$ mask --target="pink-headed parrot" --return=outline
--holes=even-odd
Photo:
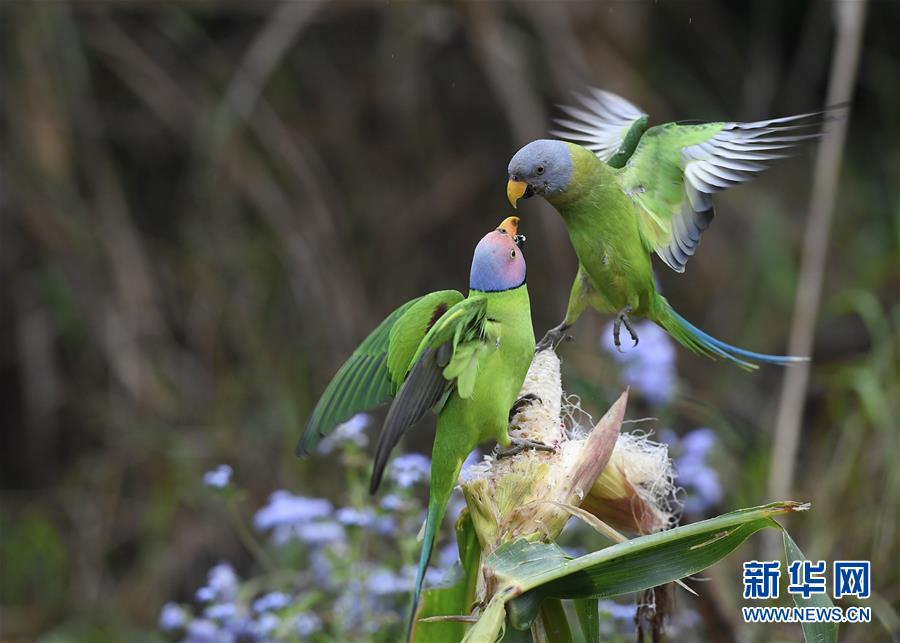
[[[581,98],[582,107],[561,107],[570,118],[557,121],[564,129],[551,133],[569,140],[536,140],[519,149],[508,165],[507,196],[514,207],[520,198],[542,195],[563,217],[579,262],[564,320],[541,340],[538,349],[558,343],[589,304],[600,312],[615,314],[614,343],[619,348],[619,331],[624,323],[636,345],[638,339],[629,317],[646,317],[658,324],[685,348],[711,358],[725,358],[747,369],[757,368],[757,362],[787,365],[807,358],[761,354],[735,347],[704,333],[681,317],[656,289],[650,257],[653,252],[671,269],[682,273],[714,215],[711,195],[733,185],[745,182],[767,167],[766,163],[786,156],[783,151],[798,143],[818,136],[823,114],[818,112],[752,122],[667,123],[646,129],[647,115],[620,96],[596,89]]]
[[[527,441],[513,440],[507,432],[509,417],[533,357],[535,345],[523,252],[524,236],[517,233],[518,217],[509,217],[479,241],[472,260],[468,297],[454,290],[433,292],[408,302],[391,313],[360,345],[331,381],[312,413],[297,451],[308,455],[322,437],[356,413],[367,410],[393,398],[378,441],[369,491],[376,493],[391,451],[406,431],[433,408],[437,414],[437,425],[432,454],[430,495],[416,582],[410,626],[417,605],[434,542],[464,460],[479,444],[493,440],[503,447],[544,447]]]

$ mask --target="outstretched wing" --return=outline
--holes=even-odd
[[[364,340],[339,370],[327,387],[312,413],[297,448],[297,455],[309,455],[321,439],[328,434],[338,425],[358,413],[375,407],[385,402],[395,395],[408,371],[420,343],[438,319],[450,308],[463,299],[463,295],[454,289],[428,294],[410,301],[395,310]]]
[[[370,488],[370,492],[374,494],[380,483],[390,453],[405,432],[454,389],[465,399],[471,395],[480,362],[489,352],[497,348],[497,338],[492,337],[489,328],[491,324],[486,318],[487,297],[471,296],[454,306],[436,322],[420,344],[413,360],[413,365],[390,408],[378,441]]]
[[[673,271],[683,272],[688,259],[694,254],[703,232],[709,225],[714,215],[711,195],[733,185],[750,180],[767,167],[767,162],[786,157],[785,151],[803,141],[819,137],[824,111],[746,123],[665,124],[651,128],[643,136],[621,175],[622,188],[639,206],[639,224],[641,236],[648,250],[656,253]]]
[[[594,152],[599,158],[613,167],[621,168],[631,155],[646,127],[648,118],[641,110],[620,96],[600,89],[591,88],[588,96],[575,94],[582,107],[560,105],[559,108],[572,118],[554,119],[563,128],[551,131],[551,135],[576,143]]]

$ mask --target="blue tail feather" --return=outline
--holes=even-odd
[[[703,349],[737,364],[745,368],[754,369],[759,366],[755,362],[786,366],[802,362],[809,361],[809,357],[764,354],[736,347],[713,337],[693,325],[668,306],[668,312],[681,328],[689,333]]]

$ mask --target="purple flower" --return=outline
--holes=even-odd
[[[371,526],[372,532],[385,536],[391,535],[396,532],[396,522],[392,516],[379,516]]]
[[[335,602],[332,612],[339,622],[341,629],[350,630],[357,628],[362,622],[364,613],[370,611],[365,596],[362,592],[363,586],[358,580],[352,580],[344,585],[344,590]]]
[[[610,600],[601,600],[599,603],[599,607],[601,611],[607,613],[615,619],[631,621],[634,619],[635,611],[635,605],[626,605]]]
[[[398,496],[394,494],[387,494],[381,501],[381,507],[387,510],[397,510],[402,508],[407,503],[403,499]]]
[[[282,609],[290,604],[291,598],[288,594],[281,592],[270,592],[255,600],[252,605],[254,611],[258,613]]]
[[[222,562],[212,568],[208,573],[207,585],[198,590],[196,596],[199,601],[204,602],[212,602],[214,601],[225,602],[234,600],[237,596],[238,592],[239,580],[232,567],[227,563]]]
[[[331,561],[324,550],[320,549],[316,549],[311,554],[309,567],[319,584],[329,587],[335,582],[332,574],[332,565]]]
[[[256,632],[264,640],[269,640],[269,635],[277,628],[280,623],[280,619],[275,615],[269,612],[261,614],[256,623]]]
[[[412,453],[400,456],[394,459],[391,466],[391,477],[401,488],[408,488],[425,479],[429,475],[431,462],[429,458],[421,454]]]
[[[200,602],[211,602],[215,600],[215,594],[211,588],[205,586],[200,588],[196,591],[195,596],[196,600]]]
[[[366,587],[369,592],[377,596],[408,592],[411,586],[409,579],[395,574],[387,569],[378,569],[366,579]]]
[[[182,643],[221,643],[220,631],[217,625],[212,621],[205,619],[194,619],[187,628],[186,636]]]
[[[169,602],[164,605],[161,611],[158,622],[160,629],[167,632],[179,629],[184,627],[188,621],[189,615],[186,609],[179,605]]]
[[[216,603],[206,608],[204,614],[207,618],[220,621],[230,618],[236,614],[236,606],[232,603]]]
[[[613,324],[608,325],[602,336],[602,345],[622,366],[622,378],[624,383],[638,388],[652,404],[667,404],[674,396],[676,385],[675,361],[676,351],[671,339],[665,331],[651,321],[642,321],[635,324],[635,329],[640,339],[639,345],[632,348],[626,348],[630,341],[626,331],[622,330],[623,348],[621,353],[615,348],[613,340]]]
[[[306,612],[297,615],[294,620],[293,626],[297,634],[301,637],[307,637],[320,630],[322,626],[321,619],[315,614],[310,612]]]
[[[449,542],[438,550],[437,562],[437,566],[446,570],[453,566],[458,561],[459,555],[458,545],[455,538],[450,542]]]
[[[333,508],[329,501],[322,499],[296,496],[285,490],[280,490],[271,494],[268,504],[257,512],[254,517],[254,525],[260,531],[282,526],[294,526],[331,515]]]
[[[364,413],[359,413],[335,428],[333,432],[323,439],[318,446],[318,452],[324,454],[331,453],[335,447],[344,442],[351,442],[360,447],[365,447],[368,443],[368,439],[364,431],[371,422],[371,416]]]
[[[333,542],[342,541],[345,535],[343,526],[336,522],[332,521],[306,523],[296,527],[296,534],[299,539],[310,545],[321,545]]]
[[[336,512],[335,516],[340,523],[347,526],[367,527],[372,525],[375,521],[375,516],[373,510],[369,508],[361,510],[356,508],[348,507],[340,509]]]
[[[716,444],[716,439],[715,432],[709,428],[699,428],[689,432],[681,439],[682,457],[693,457],[701,459],[705,458]]]
[[[221,464],[216,469],[206,472],[203,477],[203,483],[207,486],[220,489],[227,487],[229,485],[233,472],[232,466],[225,464]]]
[[[706,461],[716,442],[715,432],[708,428],[699,428],[688,433],[681,440],[681,454],[675,462],[678,473],[678,482],[689,492],[685,504],[685,512],[692,514],[701,514],[721,501],[724,495],[718,476],[714,470],[707,465]]]

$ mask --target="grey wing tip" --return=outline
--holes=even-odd
[[[319,441],[311,431],[311,428],[308,424],[302,436],[298,441],[297,445],[294,450],[294,455],[299,458],[304,459],[308,459],[312,454],[313,449],[315,448]]]
[[[309,458],[312,454],[302,438],[298,443],[294,450],[295,457],[305,460]]]
[[[384,468],[382,468],[376,475],[376,471],[374,469],[370,480],[369,493],[370,496],[375,496],[377,493],[383,478]]]

